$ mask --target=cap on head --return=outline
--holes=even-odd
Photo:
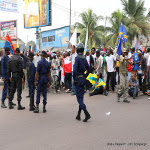
[[[20,49],[18,48],[17,47],[15,53],[20,53]]]
[[[124,49],[123,47],[122,52],[126,53],[127,51],[125,47]]]
[[[34,53],[32,51],[31,53],[30,51],[29,56],[34,57]]]
[[[8,48],[7,46],[5,49],[5,52],[9,52],[10,50],[9,46]]]

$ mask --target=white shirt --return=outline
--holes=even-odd
[[[90,65],[90,55],[85,57],[87,58],[86,59],[89,65]]]
[[[116,61],[116,58],[112,55],[108,55],[110,56],[106,56],[106,59],[105,57],[107,64],[107,71],[110,72],[114,72],[114,61]]]
[[[150,66],[150,56],[148,57],[147,66]]]
[[[75,53],[73,54],[69,57],[69,61],[71,61],[72,65],[72,72],[73,70],[73,66],[75,62],[75,57],[78,55]]]
[[[132,55],[130,51],[128,54],[128,58],[131,58]]]
[[[38,63],[41,59],[41,56],[34,56],[34,58],[33,62],[35,66],[36,68]]]

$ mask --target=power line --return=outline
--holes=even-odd
[[[70,11],[68,11],[62,8],[60,8],[56,5],[54,4],[52,5],[58,8],[62,11],[68,15],[69,15]],[[72,18],[77,19],[75,20],[82,21],[78,19],[77,18],[72,16]]]
[[[70,10],[70,8],[65,7],[56,3],[52,2],[54,4],[65,9]],[[81,14],[81,12],[78,12],[74,10],[71,10],[76,13]]]

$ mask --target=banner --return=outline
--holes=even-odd
[[[3,11],[14,12],[18,12],[18,0],[0,0],[0,10]]]
[[[42,46],[41,44],[42,49],[53,47],[56,48],[67,47],[68,45],[70,32],[70,28],[71,27],[67,26],[65,27],[64,27],[57,29],[46,31],[42,32]]]
[[[0,40],[5,40],[7,33],[8,33],[11,39],[17,39],[17,25],[16,20],[12,20],[14,21],[10,21],[0,22]]]
[[[40,4],[39,4],[38,5],[38,0],[30,1],[32,0],[25,0],[25,7],[24,22],[24,27],[27,28],[38,27],[39,25],[39,5],[40,5],[40,25],[43,26],[49,25],[49,0],[39,0]]]

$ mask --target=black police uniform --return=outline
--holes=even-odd
[[[85,76],[84,72],[87,71],[86,77],[89,74],[90,68],[87,61],[84,57],[83,55],[84,49],[84,45],[81,43],[80,42],[77,46],[77,57],[75,59],[75,63],[73,67],[73,77],[75,82],[76,94],[77,100],[79,104],[79,110],[76,118],[77,120],[81,120],[80,118],[81,110],[83,110],[85,114],[85,119],[82,121],[86,122],[88,119],[92,118],[91,117],[86,108],[86,105],[84,103],[84,89],[86,82]]]
[[[14,99],[14,94],[16,91],[17,88],[17,96],[18,106],[18,110],[26,109],[24,108],[26,107],[22,107],[20,103],[22,98],[21,96],[22,92],[22,86],[23,70],[23,65],[22,58],[18,55],[16,54],[12,56],[9,61],[8,66],[8,73],[10,78],[12,78],[11,82],[11,86],[9,98],[9,108],[12,109],[13,109],[12,103],[13,97]],[[15,52],[20,53],[20,50],[18,49],[15,50],[17,51]]]

